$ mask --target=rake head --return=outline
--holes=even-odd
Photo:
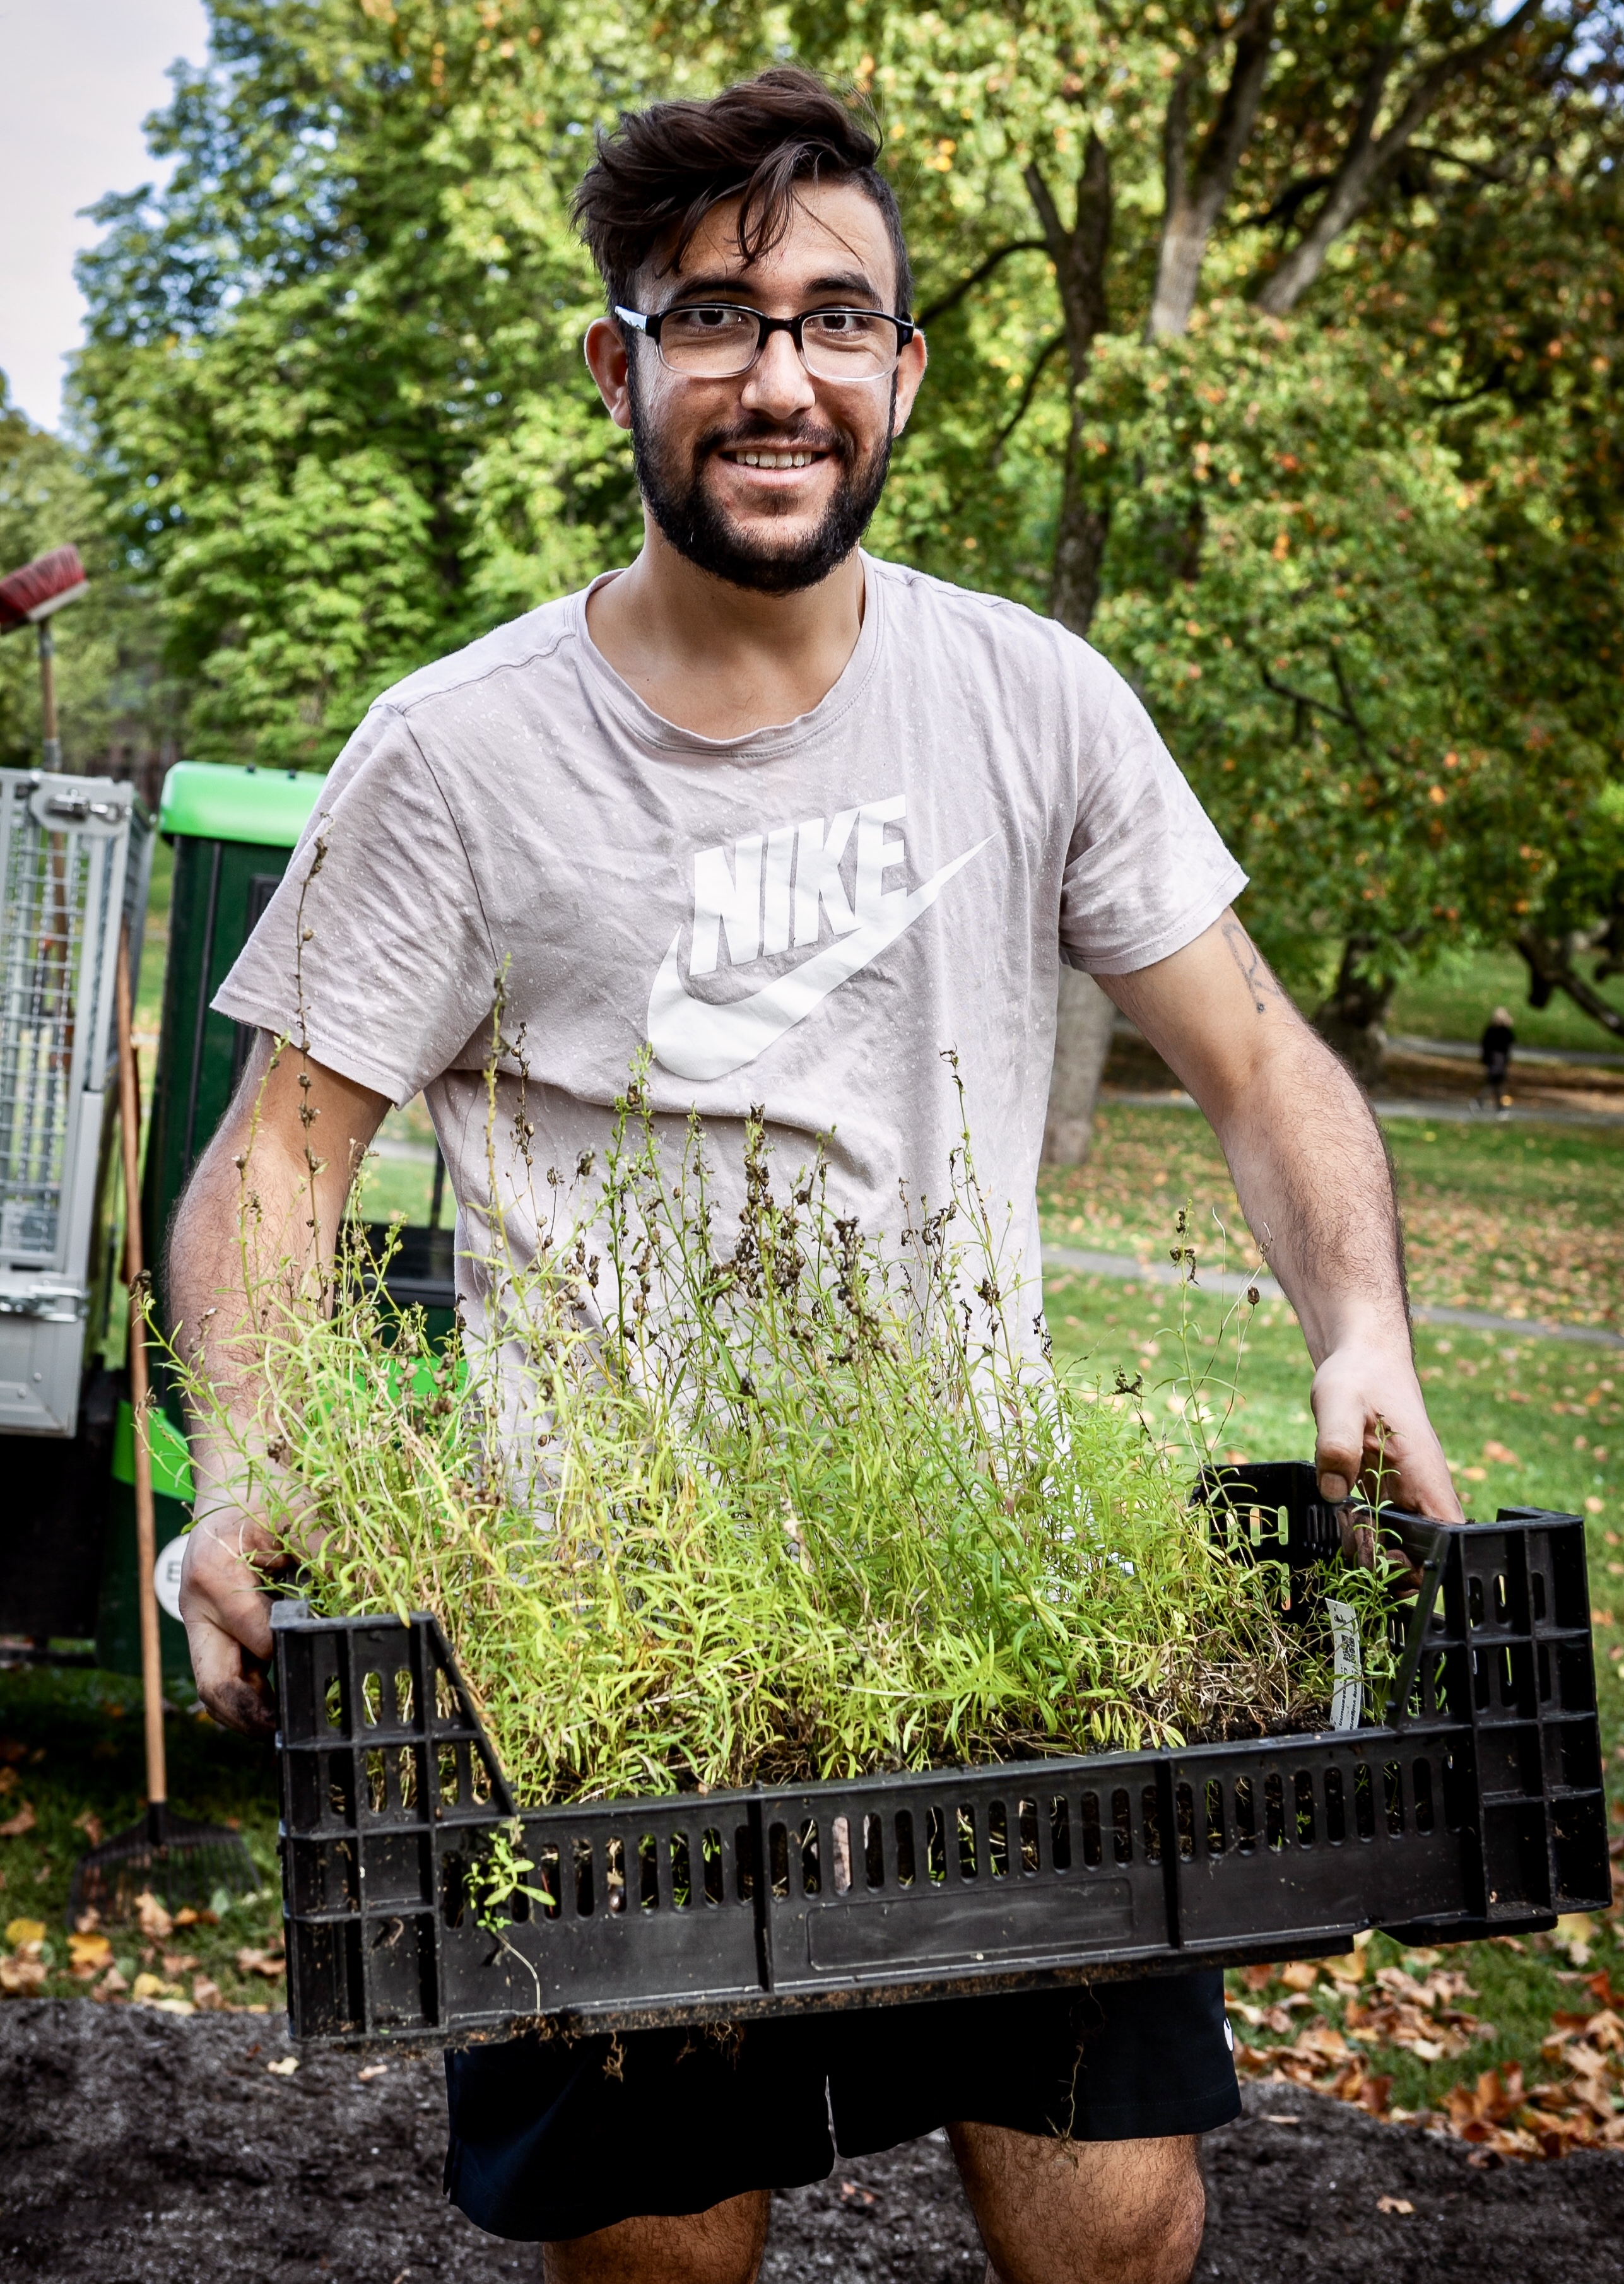
[[[223,1889],[230,1895],[255,1894],[262,1883],[241,1835],[226,1827],[195,1822],[159,1803],[149,1808],[143,1821],[85,1854],[74,1869],[67,1921],[74,1926],[84,1912],[94,1910],[104,1922],[134,1917],[138,1897],[150,1891],[168,1910],[206,1909],[216,1890]]]

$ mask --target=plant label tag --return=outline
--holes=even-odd
[[[1331,1727],[1336,1730],[1353,1730],[1359,1727],[1362,1714],[1363,1697],[1361,1644],[1356,1614],[1349,1604],[1328,1597],[1324,1605],[1331,1629],[1333,1656],[1333,1686],[1331,1713]]]
[[[187,1539],[183,1534],[164,1545],[154,1559],[153,1584],[156,1598],[162,1610],[177,1622],[182,1621],[179,1596],[182,1568]]]

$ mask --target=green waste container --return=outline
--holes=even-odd
[[[97,1633],[98,1665],[114,1673],[141,1671],[138,1604],[137,1597],[134,1419],[129,1403],[119,1403],[113,1436],[109,1511]],[[190,1520],[192,1489],[190,1459],[184,1437],[167,1414],[154,1411],[152,1437],[161,1669],[167,1682],[190,1685],[191,1674],[184,1629],[176,1614],[180,1539]]]
[[[324,774],[181,762],[167,777],[157,823],[175,850],[168,949],[143,1193],[144,1257],[155,1266],[180,1192],[227,1106],[252,1041],[248,1029],[211,1011],[209,1004],[273,894],[325,781]],[[137,1609],[133,1422],[124,1403],[114,1428],[110,1504],[97,1624],[98,1659],[109,1670],[140,1670]],[[161,1602],[167,1583],[163,1552],[178,1538],[189,1517],[191,1480],[179,1403],[155,1356],[152,1380],[166,1408],[154,1418],[153,1452]],[[180,1681],[191,1678],[183,1630],[167,1610],[160,1616],[164,1673]]]
[[[253,1039],[248,1029],[211,1011],[209,1005],[269,903],[325,781],[324,774],[183,762],[168,772],[160,805],[158,829],[175,847],[168,951],[144,1191],[144,1223],[148,1260],[156,1263],[180,1191],[227,1107]]]

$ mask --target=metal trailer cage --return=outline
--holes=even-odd
[[[132,970],[137,961],[151,858],[150,819],[129,786],[101,778],[0,770],[0,1432],[72,1437],[77,1423],[91,1258],[104,1158],[116,1099],[114,995],[119,929],[130,921]]]

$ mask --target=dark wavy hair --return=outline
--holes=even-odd
[[[707,215],[722,201],[742,196],[737,239],[743,261],[754,262],[778,245],[791,223],[797,185],[810,181],[853,183],[872,200],[885,219],[896,264],[896,316],[910,315],[913,281],[899,207],[891,185],[877,168],[883,137],[866,101],[844,102],[810,70],[773,67],[707,100],[671,100],[623,113],[613,134],[598,133],[596,155],[575,192],[573,215],[602,276],[609,306],[630,304],[634,280],[654,261],[662,274],[676,268]]]

